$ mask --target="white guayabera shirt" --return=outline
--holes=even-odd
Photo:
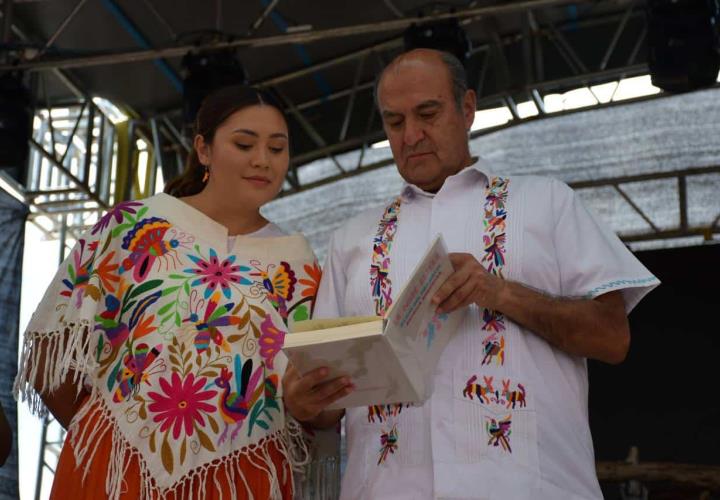
[[[487,312],[473,305],[439,361],[433,396],[420,407],[405,407],[399,412],[349,408],[346,417],[348,460],[342,485],[342,498],[400,498],[549,499],[594,499],[602,497],[595,472],[593,448],[588,422],[588,386],[586,360],[558,350],[541,338],[504,317],[500,328],[488,328]],[[533,176],[512,176],[500,181],[503,199],[495,205],[489,197],[497,178],[486,173],[486,164],[480,161],[449,178],[435,196],[408,185],[403,191],[394,242],[390,252],[389,277],[397,294],[435,235],[441,232],[451,252],[469,252],[484,264],[492,260],[494,249],[503,277],[554,296],[590,298],[621,289],[628,313],[659,281],[633,256],[613,233],[594,219],[571,189],[557,180]],[[384,208],[366,211],[343,225],[332,237],[315,310],[316,317],[373,315],[375,311],[370,284],[370,267],[374,239]]]

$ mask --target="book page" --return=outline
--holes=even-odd
[[[315,345],[283,347],[291,363],[302,373],[324,366],[329,368],[328,380],[340,376],[349,376],[356,389],[353,392],[329,406],[328,409],[335,409],[376,404],[385,404],[397,402],[418,402],[418,396],[399,363],[392,349],[383,335],[378,330],[377,334],[358,338],[319,343]]]
[[[314,330],[322,330],[363,323],[377,321],[379,317],[373,316],[347,316],[349,317],[333,318],[324,318],[307,320],[295,323],[292,327],[290,333],[295,333],[306,332]]]
[[[430,301],[435,293],[454,271],[442,236],[438,235],[417,266],[389,312],[385,333],[419,394],[428,396],[432,385],[431,381],[439,356],[458,323],[458,318],[441,317],[436,314],[436,306]],[[443,335],[439,335],[442,325],[447,322],[449,327],[445,329]],[[428,335],[433,336],[428,343]]]

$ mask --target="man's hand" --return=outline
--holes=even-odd
[[[335,401],[351,393],[354,387],[348,377],[339,377],[331,380],[327,379],[329,371],[326,367],[318,368],[307,373],[303,376],[289,363],[283,379],[283,397],[285,406],[291,415],[298,421],[309,424],[316,428],[323,428],[330,427],[340,419],[344,413],[341,409],[337,411],[325,410],[326,407]]]
[[[438,313],[448,313],[474,303],[481,307],[492,309],[496,309],[499,302],[500,293],[505,281],[488,272],[477,260],[473,255],[466,253],[451,253],[449,256],[455,271],[438,290],[432,299],[433,303],[439,305]]]
[[[455,271],[438,290],[433,298],[433,302],[439,305],[438,313],[451,312],[474,302],[479,307],[497,311],[539,336],[555,347],[567,353],[615,364],[621,362],[627,354],[630,341],[630,333],[625,310],[625,304],[621,291],[612,291],[592,299],[581,299],[553,297],[534,290],[522,284],[505,280],[490,273],[470,254],[453,253],[449,255]]]

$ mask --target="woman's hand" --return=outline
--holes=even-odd
[[[342,418],[345,410],[324,410],[328,405],[351,393],[354,387],[348,377],[340,377],[328,380],[329,370],[325,367],[318,368],[307,373],[303,376],[289,363],[283,378],[283,397],[285,406],[289,413],[298,421],[309,424],[313,427],[320,429],[330,427]]]

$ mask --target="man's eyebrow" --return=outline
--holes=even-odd
[[[414,109],[421,111],[430,108],[439,107],[443,104],[440,101],[436,100],[430,100],[422,102]]]
[[[386,110],[383,110],[382,113],[383,118],[392,118],[402,116],[402,114],[400,113],[395,112]]]

